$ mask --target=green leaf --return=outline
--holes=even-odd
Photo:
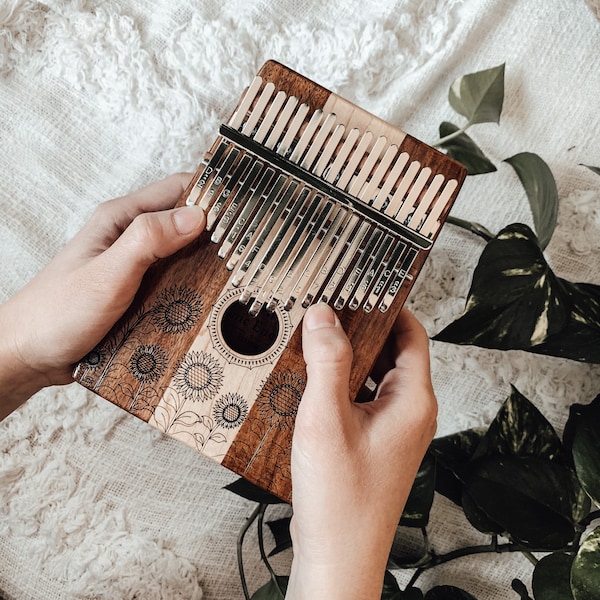
[[[412,487],[408,498],[400,521],[400,525],[410,527],[425,527],[429,520],[429,515],[433,501],[435,486],[435,461],[433,457],[426,455],[421,464]]]
[[[275,504],[284,503],[284,501],[253,484],[242,478],[241,478],[223,487],[237,495],[254,502],[265,504]]]
[[[474,455],[475,458],[493,455],[520,456],[532,456],[552,460],[561,454],[562,446],[560,439],[552,426],[537,408],[512,385],[511,394],[502,405],[489,427]]]
[[[593,172],[599,175],[600,175],[600,167],[596,167],[582,164],[582,166],[584,166],[589,169]]]
[[[436,469],[435,488],[437,492],[448,498],[457,505],[462,506],[462,483],[458,475],[461,471],[464,465],[470,461],[484,434],[484,429],[471,429],[435,439],[430,443],[429,453],[436,458]]]
[[[267,522],[275,540],[276,547],[270,552],[268,556],[273,556],[287,549],[292,547],[292,543],[290,531],[290,526],[291,518],[289,517]]]
[[[573,554],[569,554],[562,552],[557,552],[543,557],[536,565],[533,573],[532,584],[533,592],[535,600],[573,600],[573,596],[571,590],[570,579],[571,569],[574,557]]]
[[[393,574],[387,570],[385,572],[381,600],[397,600],[400,596],[401,590],[397,581]]]
[[[573,562],[571,573],[571,587],[573,594],[574,600],[598,600],[600,587],[600,527],[596,527],[583,541]]]
[[[546,262],[533,231],[526,225],[515,223],[502,230],[484,249],[474,273],[465,313],[433,338],[436,340],[499,349],[518,349],[592,363],[600,363],[600,287],[589,284],[575,284],[555,276]]]
[[[504,95],[504,64],[496,67],[462,76],[453,82],[449,91],[449,101],[454,110],[466,117],[469,125],[477,123],[492,122],[498,123],[501,115]]]
[[[467,169],[467,175],[473,175],[482,174],[492,172],[497,170],[493,163],[489,160],[478,146],[465,132],[439,145],[446,150],[447,155],[464,165]],[[448,122],[441,122],[439,129],[440,138],[444,138],[458,131],[460,127]]]
[[[425,595],[425,600],[477,600],[473,595],[457,587],[448,585],[443,585],[441,586],[437,586],[429,590]]]
[[[571,471],[561,465],[534,457],[505,457],[487,457],[474,461],[470,466],[471,473],[465,477],[464,492],[491,521],[500,525],[504,534],[525,547],[551,551],[565,548],[574,538],[574,514],[577,510],[579,483]]]
[[[558,193],[554,177],[549,167],[538,155],[528,152],[524,152],[504,160],[514,168],[526,192],[532,212],[536,233],[543,250],[548,244],[556,226],[558,210]]]
[[[570,407],[570,414],[565,429],[565,438],[571,448],[574,466],[579,479],[587,493],[596,504],[600,504],[600,394],[588,405],[575,404]]]
[[[272,579],[260,588],[251,596],[251,600],[284,600],[284,595],[287,589],[288,582],[289,578],[285,576],[277,576],[276,581]]]

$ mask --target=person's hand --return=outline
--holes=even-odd
[[[147,268],[158,259],[170,255],[199,235],[205,224],[204,213],[196,206],[173,209],[192,176],[182,172],[129,195],[102,203],[81,230],[32,281],[0,308],[0,419],[44,386],[71,383],[73,365],[95,346],[130,305]]]
[[[294,511],[291,528],[294,556],[286,599],[301,600],[319,598],[353,600],[380,599],[387,559],[403,509],[417,471],[436,428],[437,405],[431,383],[427,334],[415,317],[406,308],[402,311],[393,329],[392,344],[387,346],[382,357],[394,367],[383,376],[374,401],[360,404],[349,401],[349,377],[352,359],[351,346],[334,312],[324,303],[310,308],[305,315],[302,334],[304,356],[307,367],[307,386],[298,410],[292,448],[292,500]]]

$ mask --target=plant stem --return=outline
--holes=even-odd
[[[452,133],[440,139],[436,142],[430,145],[434,147],[439,147],[451,140],[457,137],[465,132],[471,124],[469,121],[466,125]]]
[[[243,557],[242,552],[244,539],[247,532],[250,527],[262,510],[264,514],[264,504],[259,504],[247,519],[239,534],[237,542],[237,555],[238,567],[240,575],[240,578],[245,600],[250,600],[250,597],[246,581],[243,565]]]
[[[479,223],[471,222],[449,215],[446,220],[446,222],[462,228],[481,237],[488,242],[495,237],[488,229]]]
[[[591,522],[595,520],[596,519],[600,519],[600,510],[596,510],[589,513],[587,516],[581,523],[584,527],[586,527],[591,524]]]
[[[264,534],[263,527],[265,514],[268,504],[261,504],[260,507],[262,508],[258,515],[258,520],[257,524],[259,549],[261,557],[270,574],[271,578],[277,587],[282,596],[284,596],[283,591],[279,587],[276,575],[267,557],[264,546]]]
[[[532,553],[528,551],[524,550],[521,550],[522,554],[529,560],[534,567],[537,565],[538,561]]]

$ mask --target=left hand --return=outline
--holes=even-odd
[[[132,302],[147,268],[158,259],[172,254],[197,237],[204,228],[205,218],[201,209],[196,206],[173,209],[189,182],[191,175],[177,174],[129,195],[102,203],[81,230],[32,281],[0,308],[0,405],[1,419],[32,394],[47,385],[71,383],[73,365],[92,349],[107,333]]]

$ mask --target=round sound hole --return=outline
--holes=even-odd
[[[262,309],[256,317],[249,315],[248,310],[253,300],[251,299],[247,306],[236,301],[229,305],[224,312],[220,324],[222,339],[232,351],[245,356],[258,356],[267,352],[278,342],[280,329],[279,319],[275,313],[270,313]]]

